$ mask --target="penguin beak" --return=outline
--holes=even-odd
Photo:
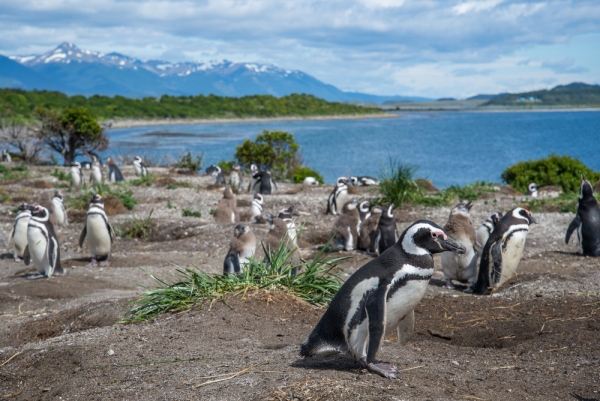
[[[465,254],[466,252],[466,248],[459,242],[452,239],[448,237],[445,239],[441,238],[443,237],[438,237],[436,240],[445,251],[448,251],[460,254]]]

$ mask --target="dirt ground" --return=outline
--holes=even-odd
[[[70,274],[45,280],[28,281],[22,276],[35,269],[12,261],[12,251],[6,250],[0,260],[0,398],[20,400],[478,400],[600,400],[600,259],[577,256],[575,244],[565,245],[563,238],[572,213],[536,213],[539,224],[532,226],[517,276],[493,296],[475,296],[444,288],[439,257],[426,295],[416,311],[416,332],[413,340],[401,348],[393,337],[386,339],[378,359],[399,364],[401,380],[390,380],[362,371],[350,357],[342,355],[328,359],[300,359],[298,350],[324,311],[285,294],[258,292],[229,297],[230,308],[222,303],[199,305],[187,311],[164,315],[149,322],[125,325],[115,324],[129,308],[128,303],[155,282],[149,275],[175,280],[175,265],[219,274],[233,229],[232,224],[216,224],[209,213],[222,196],[220,188],[210,189],[211,177],[179,175],[164,168],[152,171],[191,184],[186,188],[168,189],[164,186],[130,187],[139,203],[132,211],[109,217],[114,226],[124,226],[133,218],[144,218],[151,212],[156,226],[149,240],[117,239],[110,267],[90,268],[88,249],[78,250],[77,243],[82,226],[80,214],[72,210],[73,222],[59,233],[63,264]],[[278,194],[266,197],[265,209],[274,212],[293,204],[303,213],[297,220],[306,225],[298,240],[305,259],[316,253],[314,247],[325,242],[336,217],[323,215],[330,186],[305,188],[281,183]],[[17,201],[37,202],[56,181],[47,168],[31,168],[30,177],[1,185],[13,199],[0,205],[0,242],[7,243]],[[506,211],[521,203],[522,197],[500,195],[476,202],[471,214],[474,226],[479,226],[492,211]],[[397,209],[398,227],[401,231],[416,219],[428,218],[443,226],[450,207]],[[343,262],[338,273],[345,278],[372,258],[359,252],[340,252],[353,258]],[[249,216],[250,194],[238,195],[238,209],[242,217]],[[252,225],[258,239],[266,239],[267,225]],[[183,208],[201,212],[203,218],[181,217]],[[375,194],[361,187],[354,198],[369,198]],[[125,177],[133,178],[132,168],[123,167]],[[77,194],[64,189],[65,198]]]

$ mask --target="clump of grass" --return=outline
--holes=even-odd
[[[383,170],[380,174],[380,181],[379,190],[382,196],[374,201],[373,203],[385,205],[392,203],[397,206],[408,203],[413,203],[422,196],[421,190],[415,181],[413,177],[418,168],[401,162],[396,159],[390,157],[389,162],[389,166],[384,166]]]
[[[27,166],[23,165],[16,166],[9,169],[5,166],[0,164],[0,181],[5,182],[3,181],[8,181],[20,178],[28,177],[28,170]]]
[[[178,181],[175,183],[171,183],[167,184],[165,188],[168,190],[170,190],[180,188],[191,188],[192,186],[193,185],[188,182],[184,181]]]
[[[130,184],[134,186],[144,186],[144,185],[149,187],[152,186],[153,182],[153,176],[149,174],[148,175],[141,177],[135,179],[130,181]]]
[[[447,197],[453,198],[457,198],[462,200],[466,200],[473,201],[478,199],[482,194],[491,192],[495,192],[494,184],[490,182],[481,181],[477,181],[472,184],[468,184],[462,187],[454,185],[447,188],[443,191]]]
[[[56,178],[60,181],[70,182],[71,180],[71,174],[63,171],[62,170],[54,169],[54,171],[50,173],[50,175]]]
[[[98,194],[102,196],[111,195],[116,196],[128,210],[132,210],[138,202],[137,200],[133,198],[133,192],[130,190],[125,190],[121,188],[113,187],[103,184],[95,184],[93,187],[85,189],[77,196],[67,198],[67,203],[70,208],[78,210],[86,210],[89,204],[92,194]]]
[[[154,223],[154,219],[152,219],[153,208],[147,217],[141,218],[135,216],[129,220],[128,224],[121,232],[121,236],[128,238],[148,239],[151,236]]]
[[[578,208],[578,193],[561,193],[558,197],[542,199],[538,198],[532,198],[526,201],[523,206],[533,212],[558,212],[565,213],[569,212],[576,213]]]
[[[24,171],[28,171],[28,167],[24,164],[20,164],[22,165],[15,166],[11,168],[11,171],[19,171],[23,172]]]
[[[194,211],[187,209],[183,208],[185,209],[182,209],[182,217],[192,217],[201,218],[201,212],[199,211]]]
[[[167,202],[167,207],[168,209],[172,209],[176,208],[175,205],[174,207],[170,201]]]
[[[183,155],[181,157],[174,165],[176,167],[182,169],[188,170],[192,172],[197,172],[202,168],[203,162],[203,154],[199,153],[194,156],[189,151]]]
[[[294,252],[289,250],[283,240],[278,249],[272,252],[263,245],[269,264],[250,258],[249,265],[238,275],[210,275],[195,269],[186,269],[176,266],[177,272],[181,278],[180,282],[172,283],[148,274],[159,283],[159,287],[148,289],[139,299],[133,302],[133,308],[125,314],[122,322],[126,323],[150,319],[167,312],[187,309],[198,303],[221,301],[227,303],[226,295],[244,293],[250,290],[260,290],[279,291],[297,296],[314,305],[325,306],[330,302],[341,286],[342,280],[332,272],[338,262],[349,257],[330,259],[323,248],[312,261],[294,264],[291,257]],[[295,268],[299,273],[293,276],[289,273]]]

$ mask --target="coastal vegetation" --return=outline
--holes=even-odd
[[[564,106],[569,107],[584,107],[582,106],[596,107],[600,106],[600,85],[590,85],[582,83],[574,83],[567,85],[561,85],[549,90],[542,90],[523,93],[511,94],[504,94],[488,101],[482,105],[482,107],[501,106],[526,107],[538,107],[543,106],[560,107]]]
[[[226,97],[210,95],[186,96],[172,96],[164,95],[159,98],[149,97],[139,99],[116,96],[112,97],[96,95],[88,97],[79,95],[69,96],[59,92],[47,91],[28,91],[17,89],[0,89],[0,110],[3,110],[4,117],[17,117],[25,119],[34,119],[36,107],[59,109],[85,107],[99,120],[118,119],[214,118],[230,118],[343,115],[382,113],[382,109],[335,102],[328,102],[312,95],[294,94],[282,97],[276,97],[269,95],[256,95],[240,97]]]

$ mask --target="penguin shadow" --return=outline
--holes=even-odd
[[[596,398],[586,398],[578,395],[574,393],[570,393],[571,396],[578,401],[600,401]]]
[[[310,370],[333,370],[346,372],[360,368],[360,365],[354,360],[343,354],[340,354],[326,359],[320,358],[301,358],[293,362],[290,366]]]
[[[467,285],[459,284],[455,284],[454,283],[455,287],[454,289],[449,289],[445,287],[446,283],[444,280],[439,279],[431,278],[429,282],[429,286],[430,285],[448,290],[463,293],[464,290],[468,288],[468,286]]]
[[[552,253],[557,254],[572,256],[580,257],[584,258],[586,256],[582,254],[577,252],[572,252],[556,250],[555,251],[551,251]]]

